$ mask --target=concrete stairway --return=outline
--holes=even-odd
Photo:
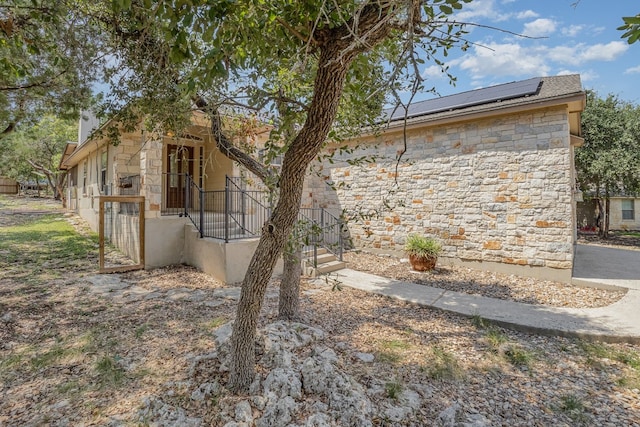
[[[317,277],[320,275],[329,273],[340,270],[346,267],[346,263],[340,260],[333,254],[324,248],[317,248],[317,267],[314,267],[313,254],[313,250],[303,253],[303,274],[313,277]]]

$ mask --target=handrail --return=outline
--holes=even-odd
[[[178,199],[184,205],[171,211],[175,215],[186,216],[197,229],[201,237],[211,237],[227,241],[257,236],[261,233],[263,224],[269,216],[272,208],[265,200],[257,195],[266,195],[265,191],[245,189],[237,182],[239,178],[225,176],[225,190],[206,191],[201,188],[189,174],[177,174],[177,179],[184,180],[184,194]],[[298,216],[298,220],[308,224],[307,234],[309,238],[307,246],[313,247],[313,255],[314,265],[317,265],[317,246],[323,247],[343,260],[344,242],[342,228],[344,224],[343,220],[323,208],[300,208]]]
[[[344,240],[342,231],[343,221],[323,208],[300,208],[299,216],[311,224],[310,228],[311,244],[305,246],[312,246],[313,256],[313,265],[317,268],[317,249],[319,245],[335,255],[342,261],[343,259]]]
[[[243,234],[249,234],[253,236],[257,236],[261,230],[253,230],[247,226],[246,220],[247,210],[247,201],[252,206],[261,210],[262,214],[257,216],[261,217],[268,218],[271,208],[266,206],[259,200],[251,194],[256,192],[261,193],[266,193],[261,191],[249,191],[241,187],[236,181],[240,177],[233,177],[225,176],[225,220],[227,224],[226,228],[229,228],[228,220],[232,220],[239,227]],[[233,204],[230,196],[234,193],[239,193],[240,197],[239,200],[241,205],[238,210],[241,219],[238,219],[238,214],[231,209]]]

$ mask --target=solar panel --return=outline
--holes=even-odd
[[[543,78],[537,77],[526,80],[513,82],[479,89],[442,97],[419,102],[409,106],[407,117],[409,118],[459,109],[463,108],[532,95],[537,93]],[[402,106],[395,111],[391,117],[391,121],[403,119],[405,115]],[[387,114],[393,111],[388,109]]]

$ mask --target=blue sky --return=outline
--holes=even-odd
[[[450,87],[437,66],[426,66],[423,74],[428,80],[427,85],[434,85],[441,95],[445,95],[482,87],[540,76],[580,73],[584,89],[594,89],[602,96],[612,93],[625,100],[640,104],[640,42],[630,45],[620,38],[622,32],[615,29],[622,24],[621,16],[633,16],[640,13],[640,0],[612,0],[605,2],[594,0],[565,0],[472,0],[457,16],[458,20],[496,27],[537,38],[528,39],[497,31],[470,27],[469,40],[479,44],[471,47],[467,52],[452,52],[447,61],[451,72],[458,79],[455,87]]]

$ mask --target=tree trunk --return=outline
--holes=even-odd
[[[608,239],[609,228],[610,224],[610,199],[607,194],[607,197],[605,201],[605,216],[604,227],[603,236],[601,236],[605,239]]]
[[[254,342],[258,318],[266,288],[273,271],[277,258],[281,253],[298,215],[302,194],[304,180],[307,166],[319,152],[326,138],[334,120],[343,88],[347,70],[354,56],[343,57],[342,61],[335,60],[340,53],[341,43],[334,43],[321,52],[314,87],[314,94],[305,123],[285,154],[280,181],[280,196],[276,207],[271,217],[265,224],[262,235],[243,282],[231,339],[232,353],[231,367],[228,388],[237,392],[246,391],[253,380],[255,365]]]
[[[263,232],[243,282],[231,339],[231,367],[228,386],[233,391],[247,391],[254,377],[255,361],[254,343],[258,317],[266,289],[278,256],[282,253],[283,248],[297,218],[300,206],[306,169],[310,162],[317,156],[333,124],[343,90],[348,68],[357,55],[371,48],[387,36],[391,30],[391,23],[381,24],[381,18],[390,11],[391,5],[368,4],[357,19],[339,27],[317,30],[315,39],[319,50],[318,66],[314,84],[314,94],[304,124],[285,153],[280,178],[280,197],[272,215],[263,228]],[[366,43],[359,38],[366,33]]]
[[[280,286],[279,303],[279,311],[278,318],[284,320],[300,320],[299,300],[300,282],[302,271],[302,246],[297,242],[292,242],[295,248],[292,252],[285,252],[284,257],[284,270]]]
[[[600,198],[597,198],[596,201],[597,201],[598,213],[596,220],[596,225],[598,229],[598,234],[600,238],[603,238],[604,231],[605,211]]]

